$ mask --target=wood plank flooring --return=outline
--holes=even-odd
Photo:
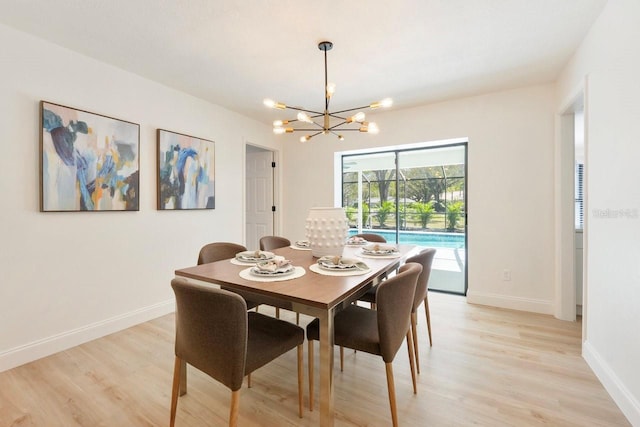
[[[626,426],[630,425],[580,355],[581,324],[560,321],[548,316],[470,305],[461,297],[430,292],[434,346],[428,347],[424,310],[418,312],[421,373],[418,379],[418,395],[412,393],[406,346],[401,348],[394,363],[399,421],[401,426]],[[173,360],[174,316],[168,315],[0,374],[0,426],[83,426],[128,427],[168,425]],[[294,350],[252,374],[252,388],[243,387],[241,394],[239,422],[240,426],[318,426],[318,410],[309,413],[306,394],[304,419],[297,417],[296,354]],[[335,382],[337,426],[387,426],[391,424],[384,365],[379,357],[345,350],[345,370],[340,373],[336,362]],[[189,367],[189,393],[179,399],[176,427],[226,426],[230,401],[230,391],[205,375]],[[294,313],[282,311],[282,317],[295,322]],[[302,315],[301,324],[311,320]],[[305,394],[308,382],[305,366]]]

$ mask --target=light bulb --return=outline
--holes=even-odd
[[[374,109],[382,107],[385,108],[390,107],[393,103],[392,99],[390,98],[386,98],[380,101],[374,102],[370,104],[370,108]]]
[[[270,108],[285,109],[286,107],[286,105],[278,102],[276,102],[271,99],[264,99],[263,102],[264,105]]]
[[[276,127],[280,127],[284,125],[289,123],[289,121],[287,120],[276,120],[273,122],[273,126]]]
[[[314,122],[312,120],[307,114],[303,112],[299,112],[297,115],[297,120],[305,122],[310,123]]]
[[[344,136],[342,135],[338,135],[338,139],[341,141],[344,141]]]
[[[336,85],[333,83],[328,83],[326,87],[326,93],[328,98],[330,98],[335,92]]]
[[[274,127],[272,131],[276,134],[293,133],[293,128]]]
[[[350,117],[349,116],[346,120],[347,123],[358,122],[363,122],[365,118],[365,113],[363,112],[359,112],[354,115]]]
[[[307,142],[310,138],[310,137],[305,135],[305,136],[300,137],[300,142],[305,143],[303,142]]]
[[[368,133],[377,134],[379,133],[379,129],[376,123],[372,122],[371,121],[368,125]]]

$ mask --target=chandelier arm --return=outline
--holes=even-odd
[[[313,134],[308,136],[306,140],[307,140],[307,141],[316,136],[324,132],[317,132]]]
[[[348,122],[344,121],[340,123],[339,123],[328,128],[328,130],[332,130],[340,126],[347,124],[347,123]]]
[[[354,111],[357,110],[368,109],[371,107],[368,105],[360,107],[359,107],[347,109],[345,110],[337,111],[330,113],[331,115],[340,114],[346,112]]]
[[[302,108],[287,106],[286,109],[288,109],[305,112],[314,114],[320,116],[324,115],[324,113],[323,112],[319,112],[314,110],[310,110]]]
[[[345,123],[347,119],[348,118],[343,116],[337,115],[334,113],[328,113],[329,116],[335,118],[342,120],[343,120]]]

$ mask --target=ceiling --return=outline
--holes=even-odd
[[[266,123],[271,123],[277,113],[262,106],[262,99],[267,98],[315,110],[323,110],[324,92],[324,57],[317,44],[327,39],[335,45],[328,53],[328,80],[337,84],[331,110],[358,107],[388,96],[394,99],[394,109],[533,84],[552,82],[574,52],[605,4],[607,0],[393,0],[340,1],[270,0],[0,0],[0,22],[9,26],[185,92]]]

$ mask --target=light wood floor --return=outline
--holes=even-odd
[[[434,347],[428,348],[424,311],[419,312],[421,370],[417,395],[412,394],[406,347],[402,347],[394,363],[400,424],[404,426],[626,426],[630,425],[580,356],[580,323],[563,322],[547,316],[470,305],[461,297],[430,293]],[[0,426],[115,426],[168,426],[173,357],[174,316],[163,317],[0,374]],[[318,426],[318,412],[305,409],[304,420],[297,417],[295,350],[252,374],[252,388],[243,388],[241,394],[239,424],[243,426]],[[337,426],[389,426],[390,422],[384,364],[379,357],[345,350],[345,372],[335,372]],[[189,393],[179,399],[176,425],[180,427],[223,426],[227,421],[230,393],[226,388],[193,368],[189,368]],[[291,312],[283,312],[287,319],[295,320]]]

